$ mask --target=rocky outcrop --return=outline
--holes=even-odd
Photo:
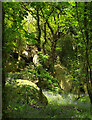
[[[58,80],[60,87],[65,91],[70,91],[71,87],[72,87],[72,83],[71,79],[67,74],[67,69],[63,66],[59,64],[58,64],[54,66],[55,70],[55,76]]]

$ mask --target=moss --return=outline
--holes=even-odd
[[[67,75],[67,69],[63,66],[59,64],[58,64],[54,66],[55,68],[55,76],[58,80],[61,88],[65,91],[69,91],[72,87],[72,84],[71,77]]]
[[[7,111],[10,112],[18,110],[20,110],[21,106],[22,104],[22,106],[27,104],[31,106],[31,108],[34,104],[36,107],[40,106],[38,107],[43,107],[47,105],[48,102],[47,99],[43,93],[40,100],[40,94],[39,89],[36,84],[33,83],[27,80],[19,80],[21,79],[17,80],[16,81],[14,85],[12,84],[8,84],[7,82],[6,86],[7,100]]]

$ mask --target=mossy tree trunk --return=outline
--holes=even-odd
[[[41,40],[41,32],[40,23],[39,10],[38,5],[36,10],[37,12],[37,28],[38,32],[37,30],[38,34],[38,42],[37,46],[39,53],[41,51],[41,47],[40,46],[41,42],[40,38]],[[42,89],[41,82],[43,78],[39,77],[38,78],[38,85],[37,85],[39,88],[40,89],[39,92],[40,93],[39,98],[40,102],[43,102],[43,96]],[[38,66],[38,71],[37,69],[39,76],[41,73],[39,68]]]
[[[90,37],[88,33],[88,29],[87,22],[88,22],[87,17],[88,3],[86,2],[85,1],[84,8],[84,25],[85,29],[83,30],[85,30],[86,44],[86,55],[85,53],[86,57],[85,56],[86,60],[86,74],[87,88],[88,92],[91,104],[91,110],[90,108],[91,112],[92,114],[92,83],[91,76],[91,72],[88,71],[91,70],[89,58],[89,54],[90,48],[89,50]],[[89,78],[89,76],[90,76],[90,77]]]
[[[2,3],[2,115],[3,119],[8,117],[8,116],[6,112],[7,106],[6,105],[7,99],[6,101],[6,96],[7,96],[5,87],[6,77],[5,63],[6,61],[6,54],[4,49],[5,43],[4,33],[5,27],[4,21],[5,15],[4,6]]]

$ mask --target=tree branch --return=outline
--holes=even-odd
[[[27,6],[21,3],[21,7],[22,7],[27,11],[37,20],[37,18],[32,14],[34,14],[32,10],[30,10],[26,7]]]
[[[82,34],[84,43],[86,43],[85,40],[84,34],[81,27],[80,22],[80,21],[77,8],[77,2],[75,2],[76,4],[75,8],[76,7],[77,18],[79,25],[80,30]]]

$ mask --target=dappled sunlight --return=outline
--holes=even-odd
[[[2,108],[3,106],[2,114],[3,118],[7,119],[8,117],[11,118],[47,118],[45,119],[52,118],[63,118],[82,119],[80,118],[88,119],[92,118],[92,72],[92,42],[91,38],[92,34],[92,30],[91,28],[92,24],[91,20],[92,6],[89,2],[2,2],[2,13],[3,17],[2,22],[2,54],[2,91],[3,95],[2,100]]]
[[[17,85],[29,85],[34,87],[39,90],[39,89],[36,84],[28,80],[24,80],[18,79],[17,81],[16,79]]]
[[[79,117],[77,118],[82,118],[86,116],[88,116],[88,113],[90,116],[90,103],[88,102],[84,104],[85,103],[79,103],[79,101],[74,101],[73,97],[73,93],[72,95],[61,94],[63,95],[55,94],[48,92],[44,91],[43,93],[47,96],[49,103],[50,104],[46,107],[50,106],[50,108],[58,109],[57,110],[58,115],[55,115],[61,118],[74,118]],[[55,109],[54,111],[56,111]]]

